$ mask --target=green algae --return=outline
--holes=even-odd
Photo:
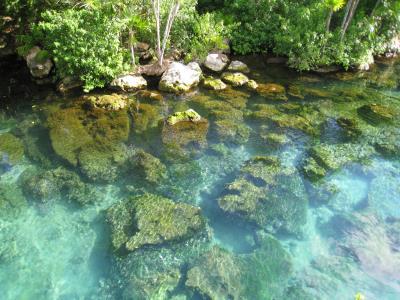
[[[219,205],[225,212],[236,214],[248,221],[254,222],[262,228],[267,228],[273,232],[281,230],[296,234],[300,233],[306,221],[306,212],[308,201],[305,189],[295,170],[291,168],[286,168],[280,165],[279,160],[275,157],[255,157],[250,160],[241,168],[239,176],[232,182],[228,184],[224,195],[217,200]]]
[[[133,251],[142,247],[150,245],[158,245],[170,242],[183,241],[191,237],[197,233],[205,230],[205,221],[201,214],[200,209],[183,203],[174,203],[172,200],[151,194],[143,194],[145,195],[133,197],[123,202],[116,205],[109,209],[107,219],[111,226],[112,234],[112,243],[115,250],[120,250],[122,247],[128,251]]]
[[[12,183],[0,183],[0,219],[16,218],[27,206],[27,202],[20,188]]]
[[[20,139],[13,135],[9,133],[3,133],[5,134],[0,134],[0,154],[4,155],[8,155],[9,163],[14,164],[19,163],[22,159],[24,155],[24,146]]]

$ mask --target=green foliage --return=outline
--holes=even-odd
[[[57,73],[59,77],[72,76],[78,76],[85,84],[84,89],[88,91],[96,87],[102,87],[122,71],[123,67],[123,57],[119,39],[120,22],[110,17],[100,10],[80,10],[69,9],[60,12],[54,11],[47,11],[42,14],[42,21],[32,26],[32,31],[30,36],[25,36],[25,42],[30,41],[26,44],[39,44],[50,53],[56,65]]]

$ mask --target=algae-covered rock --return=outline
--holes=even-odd
[[[215,121],[215,131],[220,140],[224,142],[230,142],[238,144],[243,144],[247,142],[250,136],[250,128],[245,124],[239,120],[237,121],[233,119],[224,119]]]
[[[230,63],[227,70],[231,72],[236,72],[249,73],[250,71],[249,67],[244,63],[240,61],[236,60]]]
[[[253,253],[247,254],[233,254],[219,247],[215,246],[203,255],[189,268],[185,285],[190,288],[198,292],[203,298],[215,300],[262,299],[281,299],[285,285],[292,271],[292,267],[290,257],[277,240],[271,236],[267,235],[259,237],[259,247]]]
[[[132,108],[133,114],[133,118],[134,118],[133,122],[134,124],[133,129],[136,134],[142,134],[150,130],[154,130],[158,128],[160,120],[164,119],[162,112],[162,107],[158,105],[153,104],[141,103],[136,103],[135,107]]]
[[[148,183],[153,184],[159,184],[166,179],[167,175],[167,170],[165,165],[156,157],[148,153],[141,149],[137,149],[129,160],[133,167],[134,177],[138,180],[144,180]]]
[[[90,180],[112,181],[116,176],[109,177],[111,169],[117,170],[122,161],[123,153],[123,142],[127,141],[129,133],[130,123],[128,115],[125,109],[114,111],[109,111],[93,107],[89,111],[80,107],[78,102],[75,106],[68,108],[57,110],[50,115],[47,120],[52,147],[58,156],[64,159],[73,166],[78,167]]]
[[[21,175],[20,184],[24,193],[27,198],[34,200],[40,203],[46,203],[50,201],[54,201],[60,198],[64,198],[69,201],[73,201],[82,205],[88,204],[94,202],[98,196],[92,187],[81,180],[79,176],[75,173],[61,167],[56,169],[47,171],[39,170],[27,170]]]
[[[305,161],[304,164],[303,169],[302,169],[304,173],[310,180],[315,181],[316,181],[324,177],[325,177],[327,172],[325,168],[318,164],[316,160],[312,157],[308,157]]]
[[[201,120],[201,116],[195,111],[193,109],[189,109],[183,112],[177,112],[171,115],[167,118],[167,123],[170,125],[175,125],[176,123],[183,122],[191,121],[192,122],[197,122]]]
[[[398,158],[400,155],[400,131],[396,129],[392,130],[390,129],[386,129],[388,130],[383,131],[380,135],[375,138],[375,142],[374,143],[375,149],[385,157],[390,158]]]
[[[376,125],[385,122],[389,122],[393,120],[394,118],[394,111],[390,108],[382,105],[376,104],[366,104],[358,109],[358,114],[368,122],[374,125]]]
[[[9,219],[15,218],[19,213],[21,213],[24,208],[27,207],[27,203],[21,190],[18,186],[12,183],[0,183],[0,219],[4,220]]]
[[[123,109],[127,106],[128,99],[124,97],[117,94],[112,94],[110,95],[89,96],[86,101],[88,105],[95,108],[99,108],[111,111],[115,111]]]
[[[212,249],[199,259],[198,263],[191,268],[188,272],[185,284],[188,288],[193,288],[206,298],[214,300],[221,299],[239,299],[243,288],[240,281],[241,271],[236,257],[227,251],[215,246]]]
[[[24,155],[24,146],[21,140],[10,133],[3,133],[5,134],[0,134],[0,161],[4,160],[4,155],[7,159],[7,163],[8,162],[12,164],[15,164],[21,161]]]
[[[205,119],[201,119],[195,122],[189,121],[181,121],[173,125],[166,123],[163,125],[162,132],[162,140],[163,144],[167,146],[172,147],[177,150],[190,146],[201,149],[207,146],[207,136],[209,125],[209,121]]]
[[[354,139],[360,136],[361,134],[362,133],[358,123],[355,119],[352,119],[343,117],[339,117],[336,121],[337,123],[344,131],[345,136],[350,139]]]
[[[223,81],[233,86],[237,87],[245,85],[249,80],[249,78],[245,75],[243,73],[237,72],[233,73],[229,72],[224,72],[221,77]]]
[[[206,225],[199,208],[181,203],[176,203],[169,199],[159,196],[151,194],[145,194],[143,195],[130,198],[125,201],[112,206],[107,213],[107,219],[111,227],[112,237],[112,243],[115,250],[124,249],[128,251],[133,251],[144,246],[153,245],[159,245],[170,242],[178,242],[183,241],[204,230]]]
[[[218,203],[222,210],[234,214],[238,215],[246,220],[253,222],[264,228],[273,231],[283,230],[291,233],[298,234],[306,222],[306,212],[308,201],[304,186],[297,172],[291,168],[286,168],[280,165],[279,160],[275,157],[256,157],[246,162],[241,169],[239,174],[234,181],[227,185],[224,195],[218,199]]]
[[[246,87],[251,90],[256,91],[258,87],[258,83],[254,80],[250,80],[246,83]]]
[[[276,100],[281,100],[285,101],[288,100],[286,94],[286,90],[284,86],[278,84],[272,83],[269,83],[265,84],[259,84],[257,88],[257,92],[262,96],[268,98],[270,98]]]
[[[336,170],[340,168],[346,164],[352,162],[360,161],[366,159],[375,153],[373,147],[367,145],[346,143],[344,144],[320,144],[315,146],[310,150],[310,154],[314,159],[317,163],[327,170]]]
[[[217,90],[217,91],[226,89],[227,87],[227,86],[222,80],[209,77],[208,77],[204,79],[203,84],[205,88],[212,90]]]
[[[89,144],[81,149],[78,156],[78,165],[80,170],[89,180],[97,182],[111,182],[115,180],[122,169],[122,167],[127,158],[127,152],[125,144],[103,145]]]

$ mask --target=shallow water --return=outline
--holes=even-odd
[[[0,136],[13,135],[19,142],[11,148],[0,144],[0,222],[0,299],[315,299],[354,299],[358,293],[369,299],[400,299],[400,93],[400,61],[382,61],[367,73],[298,74],[279,66],[261,64],[259,58],[246,58],[252,70],[251,77],[261,84],[274,83],[285,87],[282,93],[253,92],[241,88],[218,92],[199,90],[183,96],[164,95],[164,101],[150,100],[138,95],[129,95],[129,109],[107,114],[96,110],[91,114],[79,97],[62,99],[47,89],[37,90],[27,98],[35,103],[31,106],[20,100],[21,94],[16,92],[2,96],[10,99],[0,112]],[[143,246],[136,250],[113,249],[112,240],[113,227],[107,220],[108,208],[144,193],[157,194],[177,202],[200,207],[207,224],[208,237],[197,235]],[[171,113],[193,108],[209,121],[209,128],[170,129],[163,120]],[[390,116],[383,120],[363,114],[359,107],[375,103],[389,109]],[[148,165],[140,160],[135,166],[129,159],[135,159],[139,147],[159,160]],[[86,137],[86,129],[96,142],[105,146],[101,151],[97,147],[88,149],[89,157],[82,154],[89,143],[76,148]],[[314,158],[322,174],[316,178],[305,171],[309,158]],[[109,144],[121,146],[131,157],[126,160]],[[279,168],[271,170],[266,156],[279,160]],[[85,125],[77,136],[73,124],[77,119]],[[262,169],[249,169],[252,163],[263,164]],[[196,284],[191,280],[194,270],[199,271]],[[139,228],[126,228],[126,232],[135,235]],[[217,255],[211,250],[220,248],[228,251]],[[250,183],[250,187],[237,186],[238,181]],[[227,196],[240,202],[223,202]],[[16,149],[24,152],[15,158]]]

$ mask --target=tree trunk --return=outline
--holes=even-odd
[[[136,65],[135,60],[135,56],[133,40],[133,31],[131,30],[129,30],[129,42],[131,54],[132,66],[135,67]]]
[[[333,8],[330,8],[328,16],[326,22],[326,32],[329,32],[330,30],[330,26],[333,14]]]
[[[346,8],[346,13],[345,18],[343,21],[341,32],[341,39],[342,41],[348,28],[354,16],[354,14],[356,10],[359,3],[359,0],[352,0],[349,2],[350,4],[348,8]]]
[[[168,39],[172,26],[174,20],[179,10],[180,4],[180,2],[179,1],[172,5],[169,13],[167,22],[163,38],[162,49],[161,48],[160,64],[162,67],[166,47]]]
[[[154,13],[156,21],[156,26],[157,42],[156,40],[157,48],[157,54],[159,61],[161,67],[162,64],[160,63],[161,49],[161,45],[160,26],[160,17],[161,19],[160,12],[160,0],[152,0],[153,8]]]
[[[375,11],[381,3],[383,1],[381,0],[377,0],[376,4],[375,5],[370,14],[370,16],[373,16],[375,12]]]

